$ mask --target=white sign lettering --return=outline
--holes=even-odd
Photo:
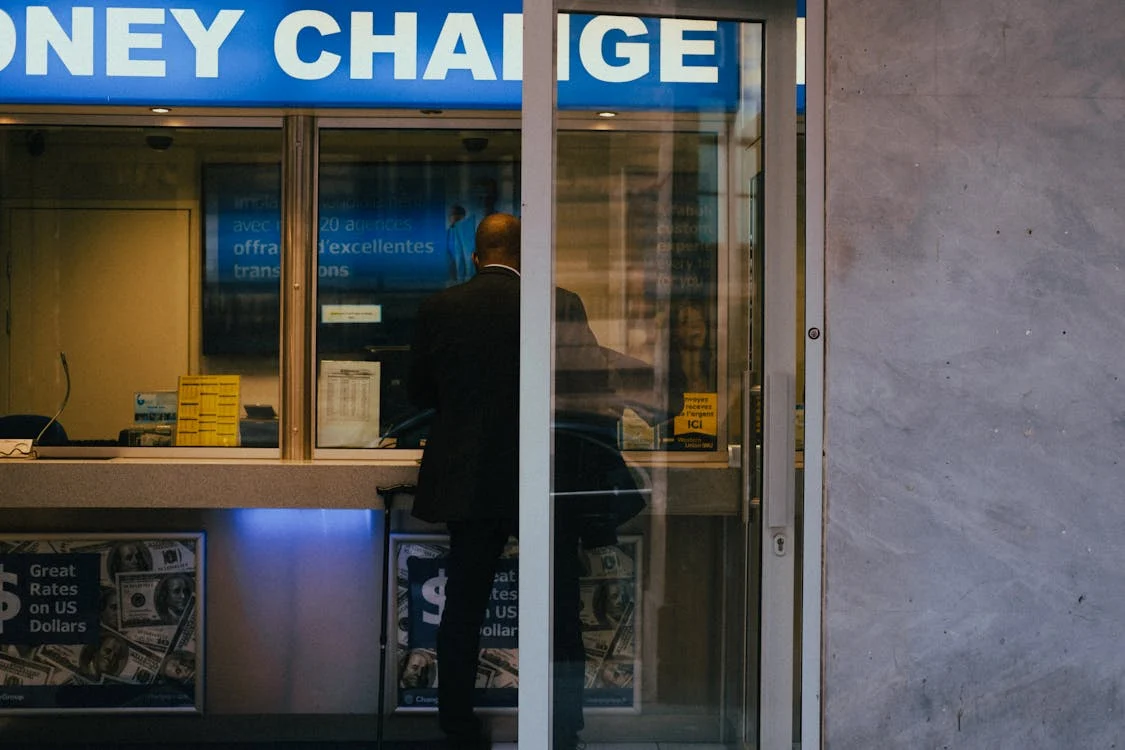
[[[387,35],[375,35],[374,30],[374,12],[352,12],[351,17],[351,59],[350,78],[355,79],[373,79],[373,55],[377,53],[392,53],[394,61],[394,79],[412,80],[417,78],[417,13],[396,12],[394,16],[394,33]]]
[[[71,76],[93,76],[95,72],[95,9],[91,7],[72,7],[68,32],[51,9],[45,6],[30,6],[26,9],[25,48],[25,68],[27,75],[46,76],[49,72],[49,62],[53,54]],[[135,26],[164,27],[165,11],[159,8],[105,8],[105,74],[110,77],[163,78],[166,74],[166,60],[161,58],[133,59],[133,50],[161,50],[165,47],[163,31],[134,31]],[[203,24],[196,11],[188,9],[173,9],[169,11],[195,50],[195,78],[217,78],[219,74],[219,50],[245,12],[241,10],[220,10],[209,27]],[[12,62],[17,44],[17,30],[10,16],[0,10],[0,72]]]
[[[699,39],[684,39],[684,32],[716,32],[718,22],[702,20],[664,19],[660,26],[661,49],[660,54],[661,81],[672,83],[716,83],[718,79],[718,68],[714,66],[685,66],[684,58],[688,55],[714,57],[716,53],[715,36]]]
[[[272,31],[273,62],[285,77],[306,81],[322,80],[343,70],[353,81],[374,79],[377,56],[391,55],[395,81],[444,81],[461,72],[478,81],[522,80],[523,33],[521,13],[505,13],[481,26],[482,13],[454,12],[421,18],[417,12],[354,11],[339,19],[326,10],[304,9],[285,14]],[[170,55],[186,41],[194,51],[194,79],[213,79],[222,77],[222,51],[249,10],[220,8],[209,23],[202,20],[211,14],[190,8],[75,6],[69,9],[69,18],[55,16],[67,12],[38,4],[26,7],[23,30],[8,12],[0,10],[0,73],[10,66],[20,50],[27,76],[59,76],[59,65],[71,77],[93,77],[103,62],[105,76],[120,78],[167,78]],[[659,19],[655,28],[636,16],[595,16],[586,21],[577,41],[577,63],[593,80],[606,83],[627,83],[655,75],[660,83],[711,84],[719,82],[718,22],[705,20]],[[557,80],[569,82],[576,72],[571,37],[572,15],[558,15]],[[434,30],[438,32],[428,59],[420,59],[420,34],[427,42]],[[347,24],[347,50],[328,46],[325,39],[343,33]],[[99,13],[104,15],[104,39],[95,39]],[[654,60],[653,45],[659,40],[659,56]]]
[[[135,49],[161,49],[163,45],[163,34],[150,32],[133,32],[133,25],[164,25],[164,10],[159,8],[106,8],[106,75],[112,77],[147,77],[160,78],[165,76],[165,61],[158,59],[132,59],[131,52]]]
[[[446,18],[423,77],[426,80],[445,80],[450,70],[463,69],[471,71],[475,80],[496,80],[496,74],[489,58],[488,51],[472,13],[449,13]],[[464,52],[460,53],[456,52],[459,42],[464,45]]]
[[[316,60],[309,62],[301,60],[297,51],[297,37],[303,29],[314,29],[324,36],[329,36],[340,32],[341,28],[334,18],[326,12],[307,10],[288,14],[278,25],[274,39],[274,51],[276,60],[283,71],[291,77],[301,80],[316,80],[326,78],[336,70],[341,60],[338,54],[322,51]]]
[[[17,34],[15,25],[10,16],[0,9],[0,70],[5,69],[11,62],[14,56],[17,38]]]
[[[49,8],[40,6],[27,7],[27,27],[38,29],[40,33],[35,35],[28,34],[25,66],[27,75],[48,75],[48,48],[52,49],[72,76],[91,76],[94,72],[94,14],[92,8],[73,8],[71,14],[71,36],[67,34]]]
[[[583,30],[579,42],[579,56],[587,71],[595,78],[606,82],[619,83],[637,80],[649,72],[649,47],[647,43],[631,42],[618,42],[615,46],[616,55],[628,61],[621,65],[611,65],[602,54],[603,42],[607,33],[614,30],[624,32],[627,37],[636,37],[646,35],[647,29],[642,20],[634,17],[617,17],[599,16],[590,21]]]
[[[209,28],[204,26],[195,10],[171,9],[171,13],[196,51],[195,74],[197,78],[219,78],[219,49],[226,40],[243,14],[243,10],[221,10]]]

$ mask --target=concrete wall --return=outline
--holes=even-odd
[[[827,19],[827,249],[826,538],[824,748],[1110,748],[1125,735],[1125,207],[1125,7],[1119,0],[892,2],[888,0],[830,0]]]

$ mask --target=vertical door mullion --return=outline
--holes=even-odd
[[[520,745],[532,748],[551,748],[552,661],[553,517],[551,502],[551,446],[550,433],[553,336],[542,336],[543,331],[553,331],[555,119],[556,82],[555,63],[556,26],[554,0],[525,0],[523,7],[523,62],[521,172],[522,202],[520,436],[520,468],[519,647],[518,729]]]
[[[279,419],[279,446],[282,460],[307,460],[312,457],[313,403],[311,394],[314,381],[315,359],[313,336],[318,259],[316,255],[318,138],[316,118],[309,115],[287,115],[283,124],[282,199],[282,258],[280,280],[281,327],[280,336],[280,375],[282,404]]]
[[[769,0],[763,4],[766,15],[765,33],[764,130],[765,217],[764,236],[764,331],[763,448],[761,635],[759,747],[763,750],[790,750],[793,741],[794,693],[794,628],[796,536],[794,474],[795,449],[792,425],[794,419],[792,389],[796,381],[796,153],[796,8],[790,0]]]
[[[821,709],[820,702],[822,587],[823,455],[824,336],[812,332],[824,332],[824,274],[825,130],[825,0],[808,0],[806,10],[806,159],[805,326],[808,333],[805,338],[804,513],[802,619],[802,746],[818,749],[821,745]]]

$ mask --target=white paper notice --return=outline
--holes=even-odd
[[[318,447],[352,447],[359,448],[374,447],[379,439],[380,363],[363,361],[321,361],[318,385]]]

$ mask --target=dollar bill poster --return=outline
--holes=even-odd
[[[0,713],[109,711],[114,712],[198,712],[202,711],[203,533],[184,534],[72,535],[0,535]]]
[[[583,551],[583,575],[580,581],[582,630],[586,654],[584,703],[588,709],[637,711],[640,707],[640,537],[622,537],[616,546]],[[390,586],[395,637],[392,651],[397,711],[437,710],[440,671],[436,656],[436,637],[444,606],[445,567],[449,544],[443,535],[392,535]],[[517,705],[518,671],[518,545],[511,539],[499,563],[481,635],[481,646],[476,685],[476,705],[481,708],[510,709]]]

